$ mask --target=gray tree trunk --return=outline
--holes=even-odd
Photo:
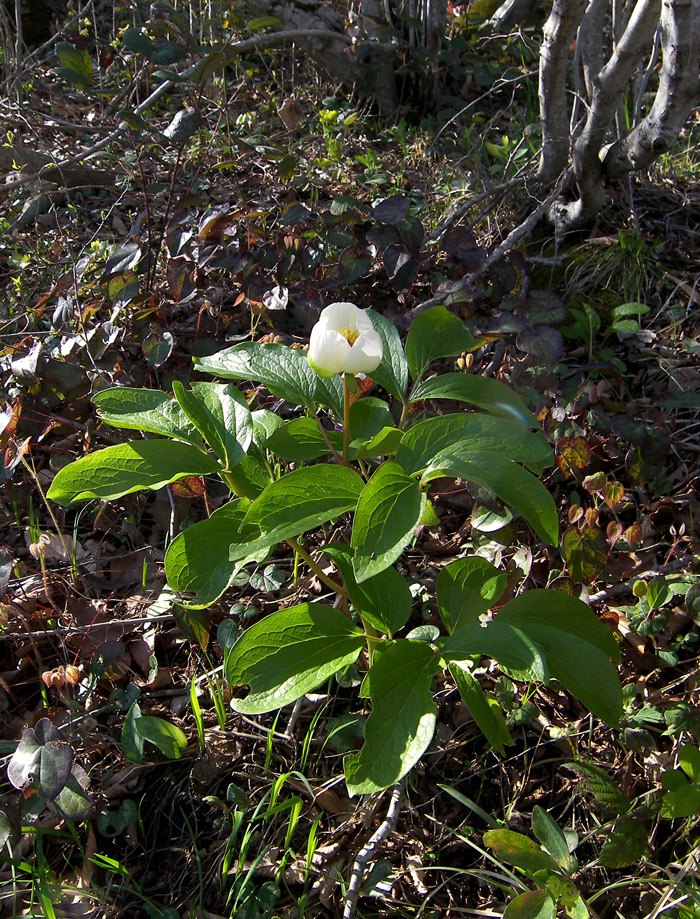
[[[432,66],[427,78],[434,89],[437,85],[437,55],[442,46],[447,17],[447,0],[355,0],[346,15],[329,0],[244,0],[245,14],[250,17],[275,16],[279,21],[276,30],[306,29],[310,33],[308,39],[301,39],[296,42],[329,76],[341,83],[357,86],[362,92],[375,96],[380,111],[387,116],[395,115],[399,101],[395,76],[399,63],[399,49],[410,46],[426,48]],[[410,27],[405,37],[400,33],[405,30],[401,13],[421,21],[421,29]],[[330,34],[311,34],[320,31],[339,34],[337,40]]]
[[[572,201],[558,200],[550,212],[555,223],[563,230],[579,227],[592,219],[600,210],[605,200],[605,182],[647,167],[674,144],[700,94],[698,63],[700,59],[700,4],[695,0],[629,0],[625,6],[614,0],[611,11],[607,0],[589,0],[578,29],[577,53],[583,74],[586,115],[575,139],[570,159],[576,195]],[[541,100],[544,136],[540,175],[544,182],[552,182],[564,170],[564,143],[558,142],[568,108],[559,83],[559,94],[547,93],[546,73],[551,69],[561,74],[542,48],[540,86],[546,88]],[[662,66],[655,98],[647,115],[625,136],[621,136],[620,108],[633,75],[642,69],[658,29],[661,39]],[[574,12],[570,4],[571,21],[551,17],[547,27],[554,33],[553,43],[560,48],[569,45]],[[606,47],[606,41],[613,45],[610,52]]]
[[[342,83],[352,83],[361,77],[361,67],[346,37],[346,17],[330,3],[319,0],[244,0],[245,14],[250,18],[275,17],[280,21],[274,28],[277,32],[295,29],[338,34],[338,38],[334,39],[331,34],[318,35],[310,34],[308,38],[296,39],[297,44],[332,78]]]

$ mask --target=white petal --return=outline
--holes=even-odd
[[[356,323],[358,314],[362,315],[361,311],[353,304],[349,302],[335,302],[327,306],[321,313],[318,324],[320,324],[322,328],[338,330],[346,328],[359,329],[359,327]]]
[[[351,350],[348,341],[336,331],[324,329],[318,323],[312,330],[309,347],[309,358],[313,366],[323,373],[331,375],[343,372],[345,362]]]
[[[353,374],[362,373],[370,373],[378,367],[382,359],[383,349],[382,341],[378,333],[373,330],[362,332],[352,347],[343,367],[344,372]]]
[[[361,333],[374,331],[374,326],[366,311],[358,309],[355,319],[355,328]]]

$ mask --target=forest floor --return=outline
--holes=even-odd
[[[440,524],[421,531],[407,557],[416,597],[416,625],[430,621],[435,611],[421,601],[439,569],[470,547],[535,587],[553,584],[585,598],[620,641],[625,711],[621,727],[605,726],[560,688],[517,684],[492,666],[481,675],[506,712],[514,742],[503,757],[489,747],[449,682],[440,684],[439,728],[428,754],[406,779],[398,822],[373,857],[357,916],[501,916],[507,901],[533,881],[484,848],[482,833],[500,825],[530,836],[537,805],[580,839],[571,876],[596,917],[687,919],[700,916],[700,888],[695,871],[699,807],[693,796],[687,813],[668,801],[679,790],[679,752],[698,743],[700,367],[700,173],[697,123],[656,171],[615,190],[594,228],[558,242],[545,224],[468,288],[461,283],[529,212],[527,172],[535,149],[515,143],[529,119],[526,104],[509,89],[465,88],[470,120],[405,117],[387,128],[370,110],[310,78],[303,89],[286,52],[251,53],[228,78],[226,106],[203,80],[139,115],[133,109],[153,87],[133,76],[129,116],[49,67],[37,71],[1,103],[14,120],[0,255],[4,473],[1,519],[0,750],[8,763],[24,728],[47,718],[62,730],[90,779],[94,817],[74,824],[44,806],[35,788],[2,783],[0,827],[15,854],[0,867],[2,916],[296,917],[338,915],[356,854],[386,817],[390,794],[350,800],[344,787],[341,756],[356,740],[342,716],[354,702],[343,688],[308,696],[301,707],[250,719],[227,710],[217,631],[223,621],[250,622],[299,596],[318,596],[322,587],[279,550],[262,573],[248,572],[213,605],[196,613],[180,608],[165,588],[163,561],[167,540],[223,499],[199,480],[65,512],[44,498],[56,470],[92,449],[122,442],[132,435],[99,422],[90,395],[107,384],[162,388],[196,379],[191,360],[251,338],[303,345],[323,305],[343,299],[385,314],[405,335],[412,310],[430,300],[444,302],[489,344],[444,366],[507,381],[528,402],[556,450],[557,465],[545,480],[560,509],[562,546],[548,549],[485,495],[466,485],[434,497]],[[137,697],[142,711],[180,725],[190,743],[177,760],[148,747],[143,763],[128,762],[121,743],[126,712]],[[27,149],[57,162],[86,149],[114,128],[122,117],[130,124],[85,171],[54,184],[15,170]],[[392,197],[411,219],[412,237],[396,242],[396,219],[375,204]],[[254,406],[289,410],[260,388]],[[203,734],[192,716],[192,686],[202,709]]]

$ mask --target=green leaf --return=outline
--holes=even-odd
[[[443,306],[435,306],[420,313],[412,323],[406,341],[406,357],[413,380],[418,380],[430,362],[437,359],[456,355],[473,349],[481,344],[465,328],[463,321]]]
[[[507,578],[506,574],[499,571],[485,559],[475,556],[459,559],[445,566],[438,575],[436,586],[437,601],[440,615],[449,632],[469,623],[491,608],[498,600],[505,590]]]
[[[700,784],[700,749],[696,746],[685,744],[681,746],[679,753],[679,765],[694,784]]]
[[[272,475],[267,463],[258,454],[257,449],[251,448],[250,452],[244,456],[239,464],[229,471],[226,477],[235,487],[236,493],[252,500],[257,498],[273,480]]]
[[[344,400],[344,388],[341,373],[332,377],[328,378],[321,377],[317,375],[315,401],[320,404],[331,409],[339,420],[343,418]],[[300,352],[304,354],[307,352]]]
[[[460,660],[469,659],[476,655],[487,655],[493,658],[514,677],[524,680],[539,680],[545,682],[551,677],[542,650],[523,630],[509,625],[499,626],[495,620],[483,626],[475,622],[460,628],[443,643],[442,650],[447,660]]]
[[[128,27],[121,37],[122,45],[128,50],[149,56],[153,53],[154,47],[153,42],[143,33],[137,27]]]
[[[489,654],[509,668],[529,674],[531,678],[546,679],[551,675],[569,689],[588,709],[611,725],[618,724],[622,709],[622,694],[617,670],[608,659],[620,660],[619,650],[612,635],[584,602],[560,591],[539,589],[528,591],[506,604],[485,628],[474,622],[456,631],[446,641],[442,650],[446,657],[479,653]]]
[[[234,561],[246,557],[261,548],[273,545],[285,539],[298,536],[329,521],[354,508],[364,485],[362,478],[354,470],[342,466],[320,465],[297,469],[270,484],[252,504],[245,518],[245,523],[257,525],[261,536],[255,540],[232,543],[230,559]]]
[[[253,443],[261,450],[265,449],[268,439],[275,431],[284,426],[284,421],[276,413],[263,409],[252,412],[253,426]]]
[[[562,538],[562,553],[567,563],[571,577],[576,582],[590,584],[598,578],[606,564],[610,549],[607,539],[600,529],[592,527],[585,527],[580,531],[575,525],[565,532]]]
[[[142,717],[140,708],[137,702],[134,702],[128,712],[122,729],[121,738],[122,751],[125,757],[130,761],[136,763],[141,763],[143,759],[144,745],[144,739],[140,733],[136,730],[136,721]]]
[[[383,400],[373,397],[366,397],[356,400],[350,407],[350,441],[367,441],[387,427],[393,426],[393,419],[388,404]]]
[[[144,389],[125,387],[115,387],[100,391],[93,396],[93,401],[97,407],[99,416],[107,423],[115,427],[152,433],[184,441],[195,446],[201,446],[202,439],[196,428],[190,421],[175,398],[159,390]]]
[[[249,20],[246,24],[246,28],[251,31],[260,31],[266,28],[273,27],[280,24],[280,19],[277,17],[272,16],[268,17],[260,17]]]
[[[558,541],[558,516],[556,506],[548,489],[534,476],[522,467],[491,450],[470,450],[468,444],[458,443],[437,454],[422,476],[423,483],[447,475],[462,478],[487,488],[516,510],[528,521],[542,541],[555,546]]]
[[[62,468],[55,476],[47,496],[57,503],[66,506],[76,502],[93,498],[111,500],[142,489],[156,490],[185,476],[199,476],[219,471],[219,465],[213,457],[189,444],[163,440],[143,440],[98,450]]]
[[[316,400],[319,377],[310,366],[306,352],[279,344],[243,343],[208,357],[194,359],[195,369],[227,379],[261,382],[271,393],[294,404],[310,405]]]
[[[56,798],[65,785],[70,774],[73,761],[73,752],[70,744],[66,742],[56,727],[46,718],[41,718],[33,728],[25,727],[18,745],[9,762],[7,772],[9,781],[15,788],[22,789],[25,784],[32,782],[38,783],[39,794],[48,801]]]
[[[416,424],[404,433],[400,448],[397,450],[396,459],[409,474],[421,472],[427,467],[438,453],[447,452],[450,447],[459,445],[458,450],[494,450],[504,457],[541,469],[552,464],[552,451],[544,437],[530,431],[518,421],[475,413],[457,413],[426,419]]]
[[[349,460],[365,459],[382,456],[394,456],[402,440],[403,432],[394,426],[386,427],[366,441],[356,440],[349,444]]]
[[[51,804],[51,808],[60,814],[63,818],[76,822],[80,822],[94,818],[96,809],[87,794],[90,782],[88,775],[83,768],[75,762],[64,786],[56,798]]]
[[[234,698],[231,703],[234,710],[247,714],[257,714],[274,710],[290,703],[316,688],[336,673],[344,669],[356,660],[365,643],[365,636],[341,612],[325,605],[304,603],[272,614],[246,630],[230,651],[226,665],[226,678],[231,686],[249,684],[250,692],[245,698]]]
[[[439,375],[421,383],[412,391],[410,399],[411,403],[431,399],[450,399],[477,406],[497,415],[513,419],[533,428],[538,426],[538,421],[523,401],[507,386],[499,381],[470,374],[456,372]]]
[[[413,602],[411,592],[407,582],[393,567],[388,567],[378,574],[365,580],[360,584],[356,581],[352,566],[353,549],[345,544],[324,545],[323,552],[334,561],[340,572],[348,592],[350,601],[359,614],[380,631],[391,636],[404,626],[409,619]]]
[[[398,331],[388,319],[370,309],[366,311],[383,343],[383,354],[382,361],[379,366],[371,375],[372,379],[394,397],[403,402],[408,387],[409,375],[408,366]]]
[[[178,380],[173,385],[175,395],[184,412],[201,434],[206,442],[222,461],[226,469],[230,469],[237,465],[249,449],[253,436],[253,424],[250,411],[241,393],[233,385],[201,382],[194,384],[189,392]]]
[[[622,814],[627,812],[631,805],[629,800],[619,787],[613,782],[606,770],[594,763],[585,761],[581,761],[568,764],[572,769],[582,775],[586,786],[595,799],[595,803],[614,814]]]
[[[411,539],[422,517],[426,503],[426,496],[422,494],[416,481],[403,470],[397,463],[389,461],[380,466],[363,490],[358,503],[353,526],[351,544],[355,551],[353,566],[356,580],[360,583],[393,564]]]
[[[171,610],[175,623],[184,636],[191,641],[199,645],[203,650],[207,650],[211,629],[210,615],[200,604],[186,605],[181,601],[178,603],[174,603]]]
[[[245,499],[231,501],[214,511],[209,518],[192,525],[177,535],[168,547],[165,558],[165,567],[168,584],[172,589],[181,593],[194,593],[197,600],[187,604],[191,608],[209,606],[225,592],[240,567],[240,563],[229,561],[229,545],[247,537],[256,538],[259,534],[257,527],[245,527],[242,522],[251,503]]]
[[[469,670],[466,664],[458,661],[452,661],[449,665],[449,669],[459,692],[475,722],[486,737],[489,742],[501,755],[505,755],[505,745],[513,744],[502,709],[495,698],[490,698],[485,694],[478,681]]]
[[[394,784],[411,769],[420,758],[432,740],[436,721],[436,708],[431,689],[432,679],[440,668],[439,659],[427,644],[404,640],[389,643],[375,660],[371,670],[371,686],[372,712],[365,727],[365,743],[359,753],[346,755],[344,762],[347,788],[350,795],[373,793]]]
[[[533,873],[542,870],[548,870],[558,872],[559,867],[556,861],[549,855],[543,851],[535,841],[519,833],[506,829],[488,830],[483,837],[484,844],[494,851],[498,859],[522,869],[529,873]]]
[[[700,812],[700,789],[695,785],[689,784],[685,778],[677,772],[669,775],[679,775],[681,781],[677,787],[672,788],[664,795],[660,810],[661,816],[673,818],[684,818],[694,816]],[[668,781],[661,784],[667,785]],[[666,775],[662,778],[666,779]]]
[[[74,84],[84,89],[89,88],[93,81],[93,69],[92,62],[89,52],[84,49],[79,49],[67,42],[59,42],[56,46],[56,54],[61,66],[58,71],[60,75]]]
[[[403,436],[402,432],[395,426],[387,403],[377,398],[367,397],[358,400],[352,404],[350,412],[350,433],[349,456],[351,460],[391,455],[396,452]]]
[[[316,421],[307,417],[294,420],[286,423],[271,434],[267,441],[267,448],[280,457],[295,462],[306,462],[328,454],[330,451]],[[335,431],[327,431],[328,438],[337,451],[342,451],[342,435]]]
[[[509,902],[503,914],[502,919],[555,919],[557,912],[556,904],[547,891],[539,889],[522,893]]]
[[[161,718],[154,716],[141,716],[135,720],[135,729],[143,739],[153,744],[166,756],[171,759],[179,759],[187,746],[187,738],[185,734],[180,728]]]
[[[632,818],[619,821],[614,825],[612,831],[608,831],[605,841],[599,853],[599,861],[602,866],[609,868],[622,868],[637,864],[647,851],[647,830],[641,821]]]
[[[532,830],[542,846],[557,862],[564,872],[569,873],[571,869],[571,857],[565,835],[554,819],[539,805],[534,806],[532,816]]]

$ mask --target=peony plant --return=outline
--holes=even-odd
[[[184,528],[168,546],[165,558],[167,580],[182,605],[207,607],[228,592],[241,566],[259,564],[275,553],[292,552],[316,574],[326,593],[278,610],[246,629],[226,651],[225,670],[235,711],[251,715],[274,711],[352,670],[358,687],[350,704],[365,714],[364,745],[344,756],[344,775],[350,795],[373,792],[395,783],[415,765],[430,745],[436,724],[435,677],[444,670],[491,744],[501,752],[511,739],[497,700],[483,690],[475,672],[483,655],[493,657],[513,680],[562,683],[593,713],[614,725],[623,709],[614,638],[582,600],[558,591],[520,587],[506,600],[506,573],[468,550],[440,570],[430,599],[431,623],[417,617],[402,555],[420,550],[420,526],[435,519],[429,492],[435,480],[451,477],[470,481],[494,493],[530,526],[542,544],[558,544],[558,518],[552,496],[536,476],[553,463],[552,451],[526,404],[503,383],[466,373],[432,373],[432,362],[480,347],[458,318],[441,305],[426,309],[414,320],[404,347],[394,326],[382,315],[341,302],[326,307],[312,332],[308,354],[279,344],[243,343],[194,362],[197,370],[230,382],[174,383],[173,395],[147,389],[109,388],[93,395],[100,417],[108,424],[157,436],[93,452],[58,471],[48,496],[66,507],[88,499],[113,500],[139,489],[159,489],[185,476],[218,475],[227,485],[231,498],[204,520]],[[300,410],[290,421],[247,403],[234,381],[255,381]],[[385,397],[352,395],[356,373],[369,374]],[[432,416],[428,409],[437,400],[461,403],[469,409]]]

